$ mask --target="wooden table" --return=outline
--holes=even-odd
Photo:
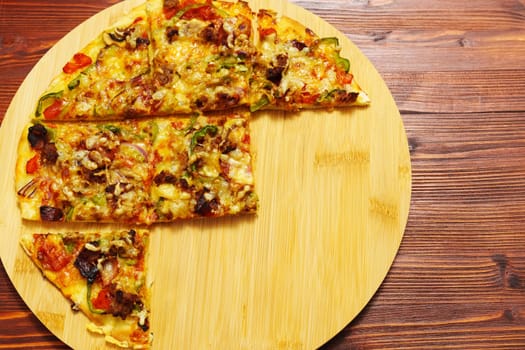
[[[413,189],[410,216],[400,251],[385,281],[368,305],[355,320],[325,345],[322,349],[525,349],[525,2],[521,0],[476,0],[465,2],[450,0],[303,0],[295,2],[326,20],[350,38],[374,64],[389,86],[401,112],[410,144],[413,175]],[[81,2],[58,0],[53,2],[1,0],[0,5],[0,121],[19,86],[32,67],[55,42],[88,17],[118,1],[112,0]],[[2,266],[0,270],[0,348],[68,349],[42,325],[21,300]]]

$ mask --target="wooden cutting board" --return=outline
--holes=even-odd
[[[320,346],[336,334],[358,314],[374,294],[389,270],[400,244],[408,216],[411,188],[411,169],[408,145],[401,118],[388,88],[373,66],[357,47],[331,26],[311,13],[288,2],[252,0],[252,8],[270,8],[305,23],[321,36],[338,36],[343,48],[343,56],[350,58],[356,78],[371,97],[372,106],[365,108],[294,113],[264,112],[254,115],[251,127],[260,210],[256,216],[199,220],[153,226],[150,258],[150,277],[153,282],[151,327],[155,334],[154,349],[311,349]],[[86,317],[70,310],[70,305],[50,283],[46,282],[18,245],[19,235],[26,232],[85,231],[116,228],[116,225],[81,224],[41,224],[22,221],[18,210],[13,179],[18,139],[40,94],[71,56],[123,13],[143,0],[134,0],[120,3],[94,16],[69,33],[44,56],[26,78],[9,107],[0,131],[0,187],[3,191],[0,207],[0,256],[12,282],[28,306],[50,331],[73,348],[102,349],[106,347],[103,338],[85,331]]]

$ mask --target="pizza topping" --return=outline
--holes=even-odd
[[[277,34],[276,33],[276,29],[274,28],[269,27],[265,28],[259,28],[259,34],[261,38],[262,39],[263,39],[268,36]]]
[[[337,37],[326,37],[319,39],[318,43],[321,44],[331,45],[332,46],[338,48],[339,46],[339,41]]]
[[[118,272],[118,262],[117,258],[113,256],[114,257],[109,257],[103,260],[100,264],[101,268],[99,268],[100,274],[101,279],[103,284],[106,285],[108,284],[114,279]]]
[[[180,10],[175,16],[176,17],[182,19],[198,19],[204,21],[208,21],[216,19],[221,18],[221,17],[216,9],[210,5],[202,4],[194,4]]]
[[[88,306],[90,312],[94,314],[105,314],[106,312],[107,311],[103,308],[109,308],[110,303],[111,301],[108,295],[107,300],[102,298],[106,297],[106,294],[98,294],[101,296],[100,300],[97,296],[96,307],[93,303],[92,297],[92,293],[93,283],[87,283],[86,296],[86,302]]]
[[[69,82],[67,86],[70,91],[74,89],[80,85],[80,73],[78,76]]]
[[[26,163],[26,172],[27,174],[31,174],[35,173],[38,169],[39,165],[39,160],[40,158],[38,154],[34,156]]]
[[[333,58],[338,66],[345,72],[349,72],[350,68],[350,61],[345,58],[340,56],[339,52],[340,52],[339,42],[338,38],[334,37],[326,37],[318,40],[315,45],[322,48],[323,45],[327,45],[331,47]]]
[[[166,9],[171,8],[175,8],[180,5],[181,0],[164,0],[163,4],[163,8]]]
[[[117,126],[110,124],[105,124],[101,127],[103,130],[107,130],[114,134],[120,134],[122,129]]]
[[[254,112],[259,110],[270,103],[269,97],[265,95],[261,95],[263,96],[255,103],[250,106],[250,112]]]
[[[150,44],[150,40],[148,38],[144,37],[138,37],[136,40],[136,46],[139,47],[145,47],[149,45]]]
[[[94,312],[96,308],[98,313],[103,313],[110,308],[112,300],[112,298],[109,289],[105,288],[100,291],[95,299],[91,300],[91,293],[88,293],[87,300],[88,298],[88,306],[90,300],[92,308],[91,311]],[[89,289],[92,286],[88,286]]]
[[[67,74],[70,74],[90,65],[92,62],[92,58],[83,53],[78,53],[73,56],[73,57],[63,68],[63,72]]]
[[[62,97],[63,91],[57,91],[59,92],[54,92],[48,93],[44,95],[39,99],[35,113],[35,116],[38,117],[42,114],[43,107],[46,102],[51,99],[55,99],[53,100],[59,99]]]
[[[129,35],[129,29],[125,29],[117,28],[110,32],[105,32],[103,35],[103,39],[106,45],[112,45],[116,43],[121,43],[125,41],[127,36]]]
[[[38,188],[38,186],[40,182],[40,178],[33,178],[27,183],[23,186],[17,191],[17,195],[18,195],[24,198],[31,198],[36,192]]]
[[[270,81],[276,85],[279,85],[281,81],[282,77],[282,74],[284,70],[284,67],[270,67],[267,72],[266,74],[266,78]]]
[[[226,44],[228,36],[223,27],[221,22],[212,22],[201,31],[201,36],[205,41],[219,45]]]
[[[336,64],[340,67],[346,72],[349,72],[350,68],[350,62],[349,60],[338,55],[336,57]]]
[[[48,141],[48,132],[46,128],[41,124],[36,124],[28,128],[28,140],[32,148],[37,149],[42,149],[44,146]]]
[[[202,6],[202,4],[196,4],[196,0],[164,0],[163,5],[163,9],[164,15],[168,20],[179,13],[181,9],[187,8],[191,6]],[[206,3],[210,3],[210,1],[206,0]]]
[[[320,97],[319,97],[318,101],[320,102],[329,101],[333,101],[343,103],[349,103],[353,102],[357,99],[359,94],[355,92],[349,92],[343,89],[335,89],[333,90],[328,92],[324,95]]]
[[[216,97],[217,101],[217,105],[219,109],[226,109],[234,107],[238,105],[241,97],[238,93],[217,92]]]
[[[137,306],[138,308],[142,308],[141,302],[139,298],[136,294],[129,293],[121,290],[112,290],[112,296],[114,296],[110,311],[113,316],[117,317],[119,316],[124,319],[133,312],[133,309]],[[115,285],[111,285],[112,287]]]
[[[170,67],[167,65],[161,65],[158,69],[154,74],[153,78],[155,83],[158,83],[158,85],[163,86],[168,85],[173,79],[174,74],[174,70]],[[160,100],[164,97],[162,93],[158,93],[154,95],[153,96],[153,97]]]
[[[307,45],[304,43],[295,39],[294,38],[291,42],[291,45],[297,49],[298,51],[302,51],[305,48],[307,48]]]
[[[276,85],[279,85],[282,78],[283,73],[286,68],[288,64],[288,55],[284,53],[280,53],[273,59],[272,66],[268,70],[266,74],[266,78]]]
[[[93,283],[99,274],[98,263],[98,259],[102,257],[102,253],[99,251],[95,251],[88,248],[86,244],[80,252],[77,257],[74,263],[74,266],[77,267],[81,275],[86,278],[89,284]]]
[[[219,205],[219,201],[211,192],[207,191],[202,191],[198,196],[196,204],[194,208],[195,212],[203,216],[212,216],[214,212],[218,209]]]
[[[281,81],[283,73],[287,67],[288,61],[288,54],[278,54],[274,59],[271,67],[267,70],[266,75],[266,79],[267,79],[276,85],[279,85]]]
[[[138,324],[142,331],[146,332],[149,328],[149,320],[147,317],[147,311],[144,309],[138,312],[139,319]]]
[[[213,125],[206,125],[194,133],[191,139],[190,146],[190,153],[192,153],[197,145],[201,142],[207,134],[211,136],[215,136],[217,134],[218,130],[217,126]]]
[[[45,269],[50,269],[55,272],[60,270],[70,262],[72,258],[72,256],[68,254],[59,243],[46,239],[46,235],[35,235],[35,239],[39,242],[35,245],[38,247],[36,254],[37,258]]]
[[[299,96],[298,98],[298,102],[301,103],[314,105],[313,104],[318,101],[318,99],[320,96],[319,94],[311,93],[307,91],[302,91]]]
[[[136,143],[128,143],[126,142],[121,144],[121,152],[125,155],[136,160],[141,161],[145,161],[148,159],[148,155],[146,150],[140,145]]]
[[[41,153],[42,159],[45,162],[50,164],[54,164],[57,160],[59,155],[55,144],[53,143],[46,143],[43,148]]]
[[[64,214],[62,210],[59,208],[43,205],[44,206],[40,206],[40,216],[43,221],[60,221],[64,218]]]
[[[124,192],[130,189],[129,184],[125,183],[118,182],[113,184],[108,185],[105,189],[105,193],[109,194],[111,196],[108,196],[109,199],[113,199],[113,196],[119,196]]]
[[[177,182],[177,177],[174,175],[163,169],[160,173],[155,176],[153,180],[156,185],[166,184],[176,184]]]
[[[55,119],[59,116],[62,111],[63,104],[63,100],[57,99],[49,106],[43,112],[45,119],[50,120]]]
[[[178,38],[179,34],[179,32],[178,28],[172,27],[171,26],[166,28],[166,36],[168,40],[169,43],[171,43]]]

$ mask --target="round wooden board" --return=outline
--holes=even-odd
[[[331,111],[305,111],[298,113],[264,112],[253,115],[251,127],[257,191],[261,199],[258,215],[181,222],[151,227],[150,277],[153,282],[151,327],[155,335],[153,347],[157,349],[310,349],[318,347],[335,335],[357,315],[371,298],[387,274],[399,247],[408,217],[411,189],[411,170],[409,150],[401,118],[388,88],[373,66],[357,47],[331,26],[311,13],[288,2],[255,0],[249,2],[253,8],[271,8],[306,24],[321,36],[338,36],[343,48],[343,56],[349,57],[357,80],[370,96],[373,104],[369,107]],[[120,3],[97,14],[69,33],[44,56],[25,79],[8,109],[0,131],[1,164],[0,185],[4,192],[0,207],[1,258],[10,278],[24,301],[49,330],[73,348],[103,349],[107,347],[102,337],[86,332],[86,317],[70,310],[69,304],[51,284],[46,282],[21,249],[18,242],[20,234],[28,232],[113,230],[117,225],[79,224],[47,225],[22,221],[17,206],[13,178],[18,140],[39,95],[71,56],[123,13],[143,0],[133,0]]]

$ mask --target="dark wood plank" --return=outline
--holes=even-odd
[[[525,120],[522,113],[470,113],[466,114],[403,114],[412,150],[413,180],[413,199],[408,225],[398,256],[384,283],[364,312],[343,331],[326,345],[326,349],[522,349],[525,343],[525,259],[523,254],[525,217],[525,162]]]
[[[42,56],[62,37],[91,16],[119,1],[113,0],[103,0],[83,2],[73,2],[65,0],[61,0],[50,2],[44,2],[37,0],[16,1],[12,0],[0,1],[0,77],[2,77],[2,87],[3,91],[0,95],[0,123],[3,118],[8,106],[16,91],[25,77]]]
[[[411,210],[406,232],[398,255],[384,283],[361,314],[322,349],[525,349],[525,147],[525,3],[520,0],[433,1],[429,0],[293,0],[298,4],[319,15],[353,40],[374,64],[385,80],[401,110],[411,149],[413,178]],[[2,0],[0,6],[0,121],[16,90],[34,64],[61,37],[90,16],[117,1],[76,2],[61,0],[52,3],[39,0]],[[47,331],[20,299],[4,271],[0,267],[0,349],[68,349]]]
[[[525,111],[525,70],[477,70],[452,72],[447,71],[412,72],[392,73],[386,72],[381,74],[392,93],[400,111],[406,113],[410,112],[423,113],[464,113]],[[487,118],[498,119],[498,114],[489,114]],[[525,68],[525,58],[523,64]]]
[[[492,31],[503,26],[523,29],[523,15],[525,8],[522,0],[478,0],[466,2],[452,0],[432,1],[398,0],[326,0],[321,1],[299,0],[291,0],[295,3],[324,18],[329,18],[331,23],[339,28],[344,32],[361,33],[387,31],[393,28],[400,30],[414,28],[419,30],[434,29],[442,30],[447,29],[462,30],[466,31],[480,29]]]
[[[0,349],[64,349],[71,349],[49,332],[45,326],[33,315],[19,296],[11,282],[2,264],[0,266]]]

